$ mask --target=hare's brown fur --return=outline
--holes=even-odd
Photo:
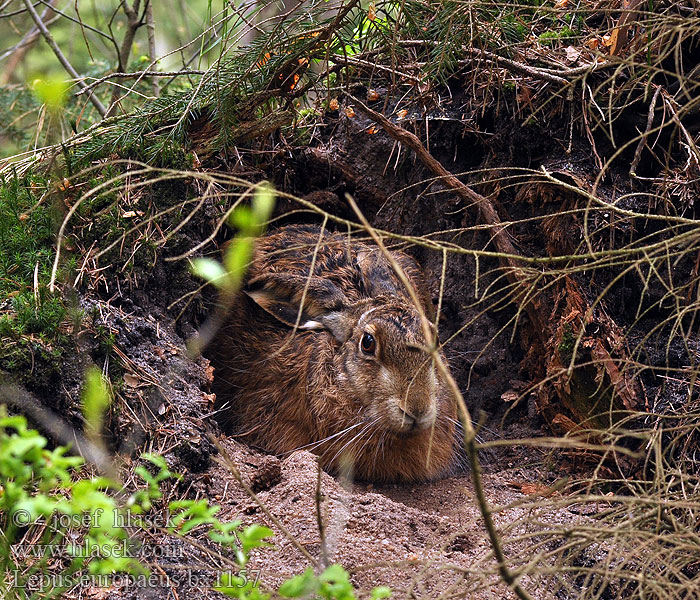
[[[380,481],[415,481],[433,478],[446,471],[453,458],[455,409],[445,385],[425,350],[418,314],[405,289],[378,248],[309,226],[288,226],[259,239],[245,285],[212,349],[217,402],[244,440],[280,455],[305,447],[319,455],[324,466],[335,472],[349,469],[357,479]],[[411,258],[400,252],[392,252],[419,294],[423,310],[431,317],[434,310],[419,268]]]

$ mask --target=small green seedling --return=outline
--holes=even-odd
[[[263,233],[266,225],[274,208],[275,199],[274,192],[270,185],[262,182],[257,189],[250,207],[240,205],[231,215],[230,224],[240,231],[229,245],[224,255],[222,263],[210,258],[197,258],[192,261],[192,272],[218,288],[224,294],[228,296],[232,295],[240,288],[246,268],[252,259],[254,239]]]

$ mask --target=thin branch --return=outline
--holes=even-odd
[[[153,77],[174,77],[186,75],[204,75],[208,71],[198,70],[188,70],[161,72],[153,72],[145,69],[145,71],[125,72],[117,72],[106,75],[86,85],[86,87],[75,95],[78,96],[89,92],[89,90],[111,79],[126,79],[143,78],[144,76]]]
[[[149,57],[152,65],[156,62],[156,51],[155,28],[155,23],[153,13],[153,0],[147,0],[145,11],[149,53]],[[157,78],[152,78],[151,81],[153,96],[157,98],[160,94],[160,86]]]
[[[518,576],[514,575],[508,567],[500,538],[492,517],[493,512],[488,503],[483,485],[482,473],[478,457],[477,433],[462,394],[455,380],[438,350],[438,345],[430,324],[414,287],[397,261],[388,251],[382,241],[350,195],[346,194],[347,200],[364,227],[390,263],[392,268],[405,287],[419,315],[424,336],[428,344],[427,350],[448,387],[459,410],[464,430],[464,446],[471,463],[472,480],[477,501],[488,535],[501,578],[521,600],[531,600],[531,595],[518,584]]]
[[[0,58],[2,60],[9,56],[8,64],[0,79],[0,85],[7,85],[10,81],[15,70],[20,63],[29,49],[40,37],[40,32],[36,24],[25,34],[20,42],[5,52]],[[50,0],[50,2],[45,2],[46,6],[40,17],[47,27],[60,17],[57,14],[51,18],[47,20],[47,16],[50,11],[54,10],[53,5],[57,0]]]
[[[646,128],[640,139],[635,151],[633,160],[630,167],[629,172],[631,178],[636,177],[636,169],[640,161],[643,149],[646,144],[649,135],[652,127],[655,114],[655,111],[658,98],[662,89],[662,86],[658,86],[655,92],[649,107]]]
[[[118,70],[124,72],[128,70],[128,62],[137,30],[144,24],[139,17],[138,13],[140,6],[140,0],[134,0],[134,5],[130,7],[127,0],[122,0],[120,4],[127,17],[127,28],[118,53]],[[113,92],[108,111],[106,116],[113,116],[117,109],[120,98],[120,89],[118,85]]]
[[[36,11],[30,0],[24,0],[24,3],[33,20],[49,46],[65,69],[76,82],[78,86],[82,89],[87,87],[79,75],[57,45],[55,41],[39,15]],[[107,113],[106,108],[94,94],[90,93],[88,98],[97,110],[101,117],[105,117]]]

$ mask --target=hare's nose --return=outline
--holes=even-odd
[[[422,412],[418,411],[411,412],[401,409],[401,413],[402,423],[407,429],[414,429],[418,423],[419,415],[416,415],[415,412]]]
[[[421,429],[431,426],[434,420],[434,415],[430,408],[413,408],[409,411],[402,409],[402,416],[404,427],[410,430]]]
[[[424,429],[430,427],[435,422],[436,414],[435,408],[431,406],[419,407],[414,406],[409,410],[402,409],[405,426],[410,429]]]

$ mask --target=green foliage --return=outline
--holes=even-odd
[[[220,592],[229,597],[244,600],[266,600],[271,596],[261,591],[256,579],[249,577],[243,570],[238,574],[227,571],[220,575],[214,587],[215,590]]]
[[[563,26],[559,30],[553,31],[552,30],[544,32],[538,36],[538,40],[542,45],[553,46],[561,42],[566,43],[572,42],[578,35],[577,33],[567,26]]]
[[[341,565],[335,564],[326,568],[320,575],[316,576],[311,568],[307,569],[302,575],[295,576],[283,583],[279,589],[280,596],[290,598],[301,598],[317,600],[355,600],[355,589],[350,580],[347,572]],[[388,587],[383,586],[372,589],[371,596],[372,600],[391,597],[391,593]]]
[[[181,535],[186,535],[196,528],[202,526],[207,527],[207,534],[213,541],[236,549],[236,563],[243,568],[248,562],[250,549],[271,546],[264,540],[274,534],[269,528],[256,525],[252,525],[240,530],[241,522],[237,521],[226,523],[220,521],[215,515],[220,509],[218,505],[210,506],[207,500],[183,500],[171,502],[169,508],[172,513],[170,530]]]
[[[146,572],[141,564],[122,552],[127,533],[118,525],[119,506],[107,492],[114,487],[114,483],[102,477],[79,479],[77,469],[84,463],[81,457],[66,456],[68,449],[64,446],[48,449],[47,439],[29,427],[24,416],[8,416],[4,407],[0,407],[0,529],[4,533],[0,538],[0,590],[8,594],[29,585],[38,574],[43,575],[41,589],[27,591],[27,597],[46,598],[56,596],[74,584],[76,574],[86,568],[93,574],[122,572],[135,574]],[[58,549],[68,560],[54,578],[46,577],[49,568],[54,568]],[[12,582],[10,589],[4,589],[8,582]]]
[[[151,466],[140,465],[133,471],[144,483],[121,506],[112,494],[121,487],[105,477],[81,478],[79,469],[85,465],[81,457],[67,456],[68,448],[62,445],[49,450],[47,439],[28,426],[24,416],[8,416],[4,407],[0,406],[0,531],[0,590],[4,597],[18,589],[29,589],[29,598],[48,598],[58,596],[85,575],[104,576],[123,573],[135,576],[147,574],[147,570],[129,551],[130,543],[122,524],[148,527],[147,521],[140,522],[137,517],[151,510],[155,501],[162,499],[161,483],[174,477],[162,457],[149,454],[140,457]],[[241,521],[223,522],[215,516],[221,508],[203,499],[185,499],[169,503],[170,518],[169,531],[174,535],[186,537],[203,530],[212,541],[234,551],[235,569],[221,572],[214,587],[229,597],[244,600],[267,600],[270,595],[262,591],[255,572],[246,571],[252,550],[271,547],[272,529],[256,524],[243,527]],[[316,577],[311,569],[283,583],[278,593],[285,597],[300,597],[328,600],[353,600],[356,596],[347,572],[340,565],[332,565]],[[83,396],[84,410],[88,428],[98,432],[109,397],[100,372],[92,370],[87,373]],[[389,588],[379,587],[372,590],[371,599],[389,598]],[[34,578],[41,574],[41,584],[37,586]]]
[[[275,198],[273,189],[266,182],[257,187],[251,207],[240,206],[235,209],[230,218],[231,225],[239,229],[239,233],[231,242],[224,255],[223,264],[208,258],[197,258],[192,261],[192,272],[218,288],[225,294],[230,296],[238,290],[248,265],[252,257],[254,238],[262,234],[274,208]]]
[[[86,430],[90,435],[94,439],[98,437],[102,429],[104,412],[108,408],[110,401],[109,393],[106,386],[101,373],[97,368],[94,367],[88,370],[82,398],[83,412],[86,424]]]
[[[272,546],[264,540],[272,536],[273,532],[269,528],[255,524],[241,529],[241,521],[223,522],[214,516],[221,507],[209,505],[208,500],[183,500],[172,502],[168,505],[172,515],[170,531],[184,536],[201,527],[206,528],[208,537],[213,541],[234,550],[236,564],[239,568],[237,574],[227,571],[220,574],[214,588],[230,597],[245,600],[263,600],[269,596],[260,591],[257,579],[249,578],[244,569],[249,560],[251,550]]]
[[[141,454],[141,459],[151,463],[158,470],[155,475],[151,474],[143,465],[138,465],[134,471],[147,485],[146,489],[141,488],[135,491],[129,499],[127,506],[133,516],[144,513],[151,509],[154,501],[162,498],[162,493],[160,487],[162,482],[169,479],[181,479],[181,476],[170,471],[163,457],[147,453]]]
[[[55,111],[59,110],[65,106],[67,100],[68,88],[68,82],[54,77],[42,79],[40,78],[35,80],[32,85],[34,93],[39,101],[50,109]]]
[[[36,118],[39,107],[39,103],[34,93],[26,87],[18,87],[0,86],[0,129],[0,133],[4,141],[0,150],[0,156],[10,155],[22,150],[30,144],[35,132]]]
[[[37,176],[18,177],[14,176],[0,183],[0,284],[0,299],[11,298],[11,305],[0,308],[0,336],[14,337],[31,333],[55,335],[56,329],[65,315],[65,309],[60,299],[50,294],[46,286],[49,279],[53,260],[52,244],[59,214],[50,205],[47,180]],[[39,288],[34,287],[35,271]]]

